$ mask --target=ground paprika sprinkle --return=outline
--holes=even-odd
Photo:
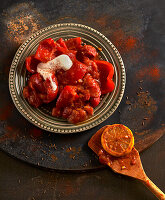
[[[152,80],[153,81],[158,81],[160,78],[160,68],[156,65],[151,65],[153,66],[144,67],[138,71],[136,75],[137,77],[137,78],[141,79],[145,77],[146,78],[148,78]]]

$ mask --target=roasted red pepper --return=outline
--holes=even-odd
[[[37,65],[41,62],[39,60],[34,57],[34,55],[30,55],[32,56],[27,57],[25,61],[25,65],[27,70],[31,73],[36,73],[37,67]]]
[[[57,100],[56,105],[57,108],[63,108],[70,105],[79,98],[79,97],[76,91],[77,88],[74,86],[65,86]]]
[[[29,80],[28,82],[28,86],[25,87],[23,91],[24,98],[26,98],[31,105],[35,107],[38,107],[44,103],[48,103],[55,99],[57,95],[58,90],[58,86],[56,90],[53,90],[49,79],[43,80],[43,79],[39,73],[35,73],[37,74],[32,75]],[[52,74],[52,80],[57,86],[57,80],[54,74]]]
[[[79,50],[77,49],[81,48],[82,44],[81,46],[82,42],[82,41],[80,37],[76,37],[78,38],[74,38],[68,39],[69,40],[65,41],[66,45],[69,50]]]
[[[113,91],[115,87],[115,85],[112,79],[114,74],[114,68],[112,64],[106,61],[99,60],[95,60],[96,65],[97,64],[100,74],[101,91],[102,94],[106,94]]]
[[[87,73],[91,74],[91,75],[93,78],[98,80],[99,78],[99,74],[98,67],[94,61],[89,59],[88,57],[84,57],[83,62],[86,66],[87,64]]]
[[[93,58],[97,56],[98,54],[96,50],[93,46],[89,45],[85,45],[83,46],[79,49],[77,53],[78,55],[77,56],[81,58],[85,56],[86,57]]]
[[[77,60],[75,60],[71,68],[67,71],[66,70],[65,76],[66,74],[66,79],[68,79],[70,83],[74,83],[74,82],[78,81],[78,80],[83,78],[86,72],[87,68],[87,67],[86,65],[82,63]]]
[[[51,60],[55,58],[55,52],[57,47],[57,43],[55,42],[54,41],[52,38],[47,38],[49,39],[46,39],[40,42],[35,55],[35,58],[41,61],[42,62],[46,62]]]
[[[61,38],[57,40],[57,43],[62,47],[67,50],[68,50],[68,49],[65,42],[62,38]]]
[[[91,106],[95,108],[100,102],[100,96],[98,97],[91,97],[90,100],[90,104],[93,105]]]
[[[86,74],[83,80],[85,88],[89,90],[90,94],[90,96],[96,98],[96,97],[100,97],[101,94],[100,87],[97,81],[95,79],[94,80],[90,74]]]

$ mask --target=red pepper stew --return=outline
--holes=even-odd
[[[52,116],[57,117],[61,117],[66,119],[72,123],[77,123],[83,121],[87,119],[93,115],[93,110],[100,102],[100,97],[102,94],[106,94],[113,91],[115,86],[113,81],[114,69],[113,65],[109,62],[98,59],[98,54],[96,50],[93,46],[89,45],[84,45],[80,37],[76,38],[72,38],[65,41],[61,38],[55,42],[51,37],[40,42],[40,43],[35,54],[30,56],[26,58],[25,63],[26,68],[31,74],[31,76],[26,87],[24,88],[23,92],[24,98],[26,98],[29,104],[37,108],[38,107],[45,103],[49,103],[54,101],[54,107],[52,111]],[[61,69],[56,71],[52,76],[52,80],[59,87],[54,91],[52,87],[49,79],[44,80],[42,76],[37,72],[37,65],[41,62],[47,62],[62,54],[65,54],[69,56],[73,63],[72,67],[69,70],[65,71]]]

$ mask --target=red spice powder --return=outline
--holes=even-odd
[[[116,19],[112,21],[112,23],[115,29],[116,28],[120,28],[121,24],[119,19]]]
[[[96,19],[96,23],[98,23],[103,29],[107,24],[108,16],[104,15],[104,16],[99,17],[101,18]]]
[[[152,67],[149,73],[149,74],[154,80],[158,80],[160,77],[160,70],[157,66],[153,66],[153,69]]]
[[[161,75],[159,67],[157,65],[153,65],[153,66],[144,67],[137,72],[136,76],[138,79],[147,78],[151,79],[153,81],[158,81],[160,78],[160,73]]]
[[[138,39],[132,36],[126,36],[123,30],[119,29],[121,30],[118,30],[114,32],[113,32],[112,36],[112,40],[117,49],[122,53],[127,53],[136,48],[137,48],[138,44]]]
[[[127,53],[139,47],[138,39],[135,37],[131,35],[127,35],[122,28],[122,27],[119,20],[113,20],[112,23],[113,28],[112,26],[112,28],[116,31],[113,31],[110,37],[112,37],[109,39],[111,39],[113,43],[121,53]]]
[[[137,39],[133,37],[130,36],[126,41],[125,44],[126,50],[129,51],[134,48],[135,48],[135,47],[137,43]]]
[[[6,27],[6,29],[5,33],[6,39],[9,39],[10,41],[14,41],[19,44],[23,42],[27,37],[41,28],[41,14],[35,9],[31,3],[21,3],[10,7],[10,8],[6,10],[5,9],[3,13],[2,24],[3,22]]]
[[[23,15],[17,16],[14,18],[9,19],[8,23],[7,24],[7,32],[8,36],[16,42],[18,43],[22,43],[28,36],[36,31],[40,28],[39,24],[37,24],[36,19],[31,15],[26,15],[28,16],[21,14]]]

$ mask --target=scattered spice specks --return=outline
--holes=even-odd
[[[142,68],[137,72],[136,77],[139,79],[145,78],[145,79],[153,81],[157,81],[159,80],[161,75],[160,68],[156,65],[150,65],[152,66],[147,66]]]
[[[30,35],[38,30],[42,27],[41,19],[42,17],[40,13],[34,8],[33,3],[22,3],[12,6],[3,12],[3,14],[2,21],[6,28],[6,32],[5,33],[6,39],[11,39],[11,41],[15,41],[16,43],[20,44]]]
[[[78,156],[81,150],[81,147],[75,148],[77,147],[68,147],[66,150],[66,152],[70,153],[69,156],[70,158],[74,160],[76,157],[77,156]]]
[[[136,99],[126,100],[126,104],[128,105],[122,112],[120,118],[121,123],[125,124],[129,127],[134,131],[138,132],[142,129],[146,127],[152,122],[154,114],[157,110],[157,105],[156,101],[152,98],[149,92],[148,92],[140,91],[142,92],[138,92],[137,95]],[[128,111],[129,109],[129,113]],[[144,121],[145,119],[145,123]]]
[[[58,159],[57,158],[54,154],[51,154],[51,158],[54,162]]]

